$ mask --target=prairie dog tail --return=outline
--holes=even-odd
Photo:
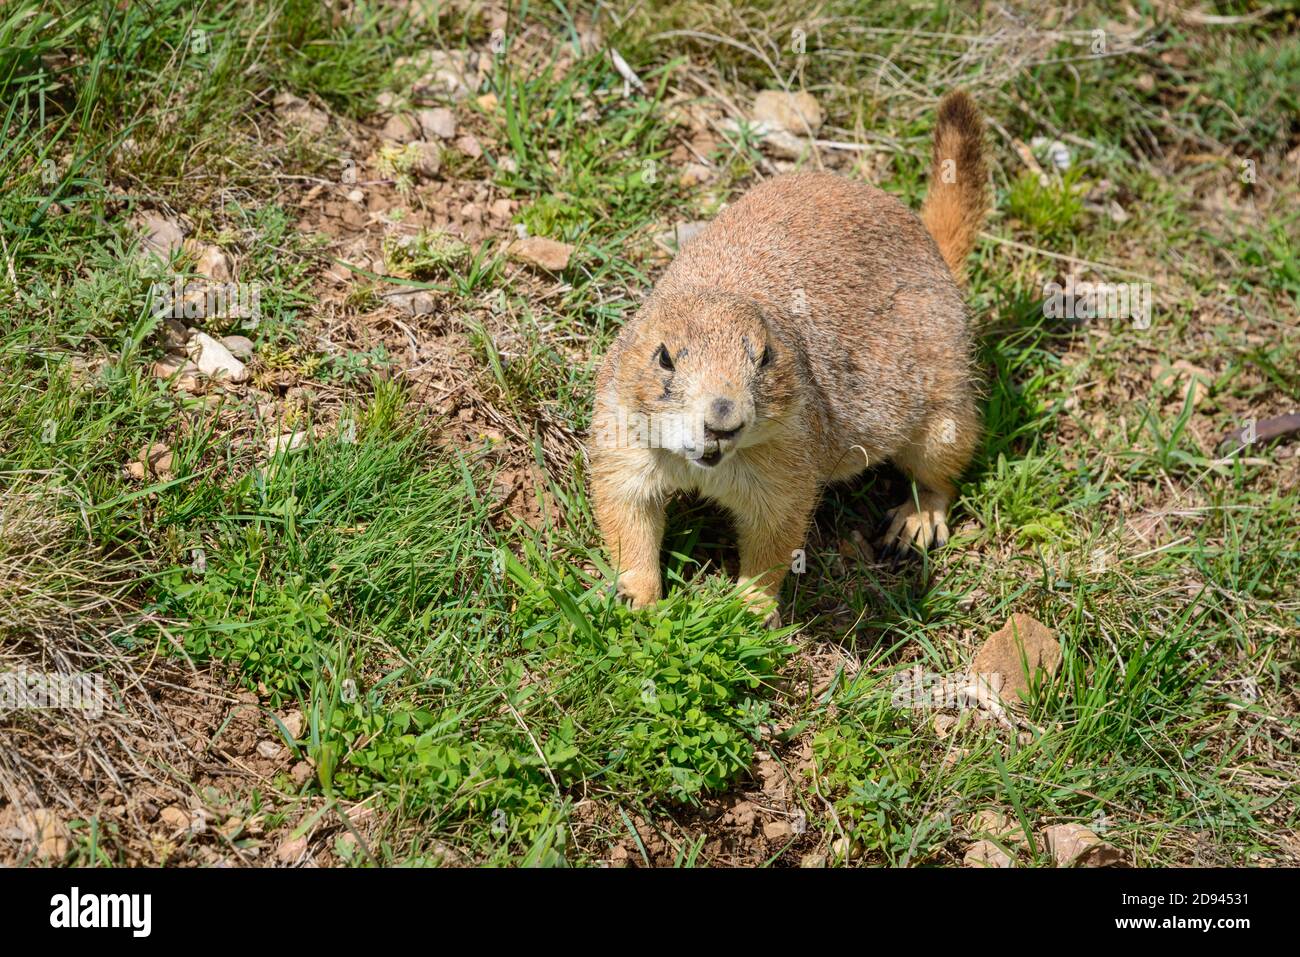
[[[976,236],[984,220],[989,203],[988,170],[985,154],[982,117],[970,96],[962,90],[948,93],[940,103],[934,140],[930,185],[921,213],[922,222],[935,240],[944,259],[957,282],[964,283],[965,261],[974,247]]]

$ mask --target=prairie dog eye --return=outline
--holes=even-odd
[[[665,344],[661,344],[658,349],[656,354],[660,367],[668,371],[673,371],[675,367]]]
[[[766,367],[773,361],[773,353],[770,345],[765,347],[759,362],[760,367]]]

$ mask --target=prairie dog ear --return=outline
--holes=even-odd
[[[806,298],[802,289],[797,289],[791,302],[783,305],[756,299],[746,299],[745,302],[751,303],[769,338],[779,344],[784,342],[783,331],[792,319],[796,321],[809,315]],[[796,312],[796,308],[802,311]]]
[[[792,288],[790,303],[775,303],[770,301],[746,297],[742,300],[751,306],[769,334],[774,337],[779,337],[783,317],[808,317],[807,299],[802,288]]]
[[[611,365],[611,371],[616,377],[627,361],[635,361],[634,357],[642,351],[648,335],[653,335],[653,330],[646,330],[652,323],[647,309],[644,305],[631,320],[627,322],[607,352],[607,360]]]

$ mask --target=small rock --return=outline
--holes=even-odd
[[[483,150],[477,138],[468,134],[455,139],[455,146],[457,150],[472,159],[479,159],[483,154]]]
[[[244,382],[248,376],[246,367],[221,343],[205,333],[195,331],[190,344],[190,356],[203,374],[213,379],[222,378],[234,383]]]
[[[1048,676],[1054,675],[1060,663],[1062,651],[1053,631],[1027,614],[1016,613],[995,633],[988,638],[976,653],[970,671],[973,678],[982,681],[1005,700],[1009,701],[1022,696],[1029,686],[1029,679],[1022,664],[1022,653],[1030,675],[1041,669]]]
[[[298,761],[292,768],[290,772],[291,777],[296,786],[301,787],[313,778],[315,772],[311,764],[306,761]]]
[[[426,178],[433,178],[441,170],[442,156],[442,151],[437,143],[420,140],[412,144],[417,150],[417,155],[413,168],[422,176]]]
[[[304,717],[301,711],[297,710],[293,710],[279,717],[281,722],[291,738],[296,741],[301,738],[304,725]]]
[[[933,728],[937,737],[941,739],[947,738],[952,732],[959,720],[954,716],[940,713],[935,715],[933,719]]]
[[[427,290],[411,290],[399,288],[383,294],[384,300],[394,306],[413,316],[433,315],[435,309],[435,299]]]
[[[689,187],[705,183],[712,179],[713,173],[712,168],[700,163],[690,163],[685,168],[679,178],[679,184],[684,187]]]
[[[288,93],[280,93],[272,103],[287,125],[300,129],[314,136],[320,136],[326,132],[329,126],[329,116],[325,112],[315,108],[301,98]]]
[[[990,840],[979,840],[970,845],[964,854],[963,863],[965,867],[1009,868],[1014,866],[1014,861],[1004,850]]]
[[[1174,384],[1181,398],[1185,397],[1190,387],[1193,408],[1198,406],[1209,394],[1214,378],[1212,373],[1185,360],[1177,360],[1170,364],[1158,363],[1153,372],[1153,379],[1156,385]]]
[[[159,815],[161,822],[174,830],[188,830],[193,822],[190,814],[182,808],[173,805],[163,809]]]
[[[984,809],[972,815],[967,826],[970,833],[987,833],[1000,836],[1010,829],[1011,825],[1009,820],[1005,814],[999,811],[991,809]]]
[[[800,859],[800,868],[825,868],[827,865],[827,859],[825,854],[816,852],[811,852],[806,854]]]
[[[767,840],[774,841],[783,841],[788,840],[794,835],[794,831],[787,820],[768,820],[767,824],[763,824],[763,835]]]
[[[793,833],[791,826],[786,820],[775,820],[764,823],[763,830],[763,834],[767,840],[775,842],[783,841],[789,839]]]
[[[485,112],[491,112],[495,111],[498,105],[498,99],[495,93],[488,92],[478,97],[476,101],[479,107]]]
[[[239,335],[224,336],[220,341],[233,356],[245,363],[252,360],[254,353],[254,345],[250,338]]]
[[[493,202],[489,208],[489,213],[492,218],[505,221],[509,221],[513,215],[513,204],[511,200],[507,198],[502,198]]]
[[[480,79],[468,66],[468,52],[460,50],[446,50],[430,49],[410,59],[400,57],[394,64],[400,66],[415,60],[425,72],[414,85],[416,95],[446,96],[455,101],[466,99],[479,87]]]
[[[860,844],[853,842],[847,835],[836,839],[832,844],[832,854],[837,861],[848,861],[856,859],[861,856],[862,849]]]
[[[268,740],[262,740],[256,746],[256,751],[262,757],[269,760],[274,760],[279,758],[284,750],[279,744],[274,741]]]
[[[805,91],[790,93],[780,90],[766,90],[757,95],[751,117],[754,121],[801,136],[818,132],[824,121],[822,110],[816,99]]]
[[[188,358],[182,354],[170,353],[152,365],[152,372],[155,377],[166,379],[174,375],[188,364]]]
[[[275,852],[277,860],[287,864],[295,862],[305,854],[308,844],[306,836],[287,840],[280,845]]]
[[[526,264],[553,272],[560,272],[568,267],[574,247],[568,244],[541,237],[531,237],[512,242],[507,252],[509,257]]]
[[[199,275],[215,282],[225,283],[231,281],[231,271],[228,259],[223,251],[218,246],[210,245],[203,248],[196,260],[195,268]]]
[[[1003,812],[992,809],[986,809],[975,813],[967,823],[967,831],[972,835],[989,835],[1000,839],[1005,844],[1023,846],[1027,840],[1019,824]]]
[[[173,460],[173,454],[169,447],[161,442],[140,449],[133,465],[140,465],[146,474],[150,473],[165,480],[170,479]],[[136,477],[136,471],[132,469],[132,475]]]
[[[1040,832],[1044,844],[1059,867],[1102,867],[1122,865],[1126,862],[1123,853],[1105,842],[1094,832],[1081,824],[1061,824],[1047,827]]]
[[[757,822],[757,812],[753,804],[748,801],[741,800],[735,803],[724,815],[724,820],[736,828],[751,833]]]
[[[347,193],[347,199],[354,204],[361,205],[365,203],[365,194],[360,188],[355,188]]]
[[[762,143],[776,156],[794,160],[802,158],[808,151],[808,144],[797,134],[786,130],[764,127],[765,131],[762,136]],[[793,165],[783,165],[779,162],[774,165],[780,172],[786,172],[794,169]]]
[[[4,830],[7,835],[34,846],[37,858],[44,861],[57,863],[65,857],[69,849],[69,832],[63,820],[53,812],[44,808],[37,808],[16,818],[15,827]]]
[[[143,234],[142,251],[147,255],[153,255],[164,263],[170,262],[171,258],[183,245],[184,237],[180,226],[174,221],[154,212],[145,212],[137,220]]]
[[[292,451],[302,446],[306,440],[308,434],[304,431],[284,433],[269,440],[267,445],[268,453],[273,456],[283,451]]]
[[[1061,171],[1068,170],[1072,164],[1072,154],[1068,147],[1059,140],[1049,140],[1045,137],[1038,136],[1031,140],[1030,147],[1036,154],[1045,156],[1052,166]]]
[[[424,109],[417,112],[416,117],[425,139],[430,140],[439,139],[446,140],[455,139],[457,124],[454,113],[450,109],[443,107]]]
[[[389,118],[380,132],[381,138],[393,142],[403,144],[415,141],[421,138],[422,132],[420,125],[415,118],[407,114],[396,114]]]
[[[191,334],[191,330],[178,320],[168,319],[163,322],[163,335],[165,347],[170,351],[178,351],[183,350]]]

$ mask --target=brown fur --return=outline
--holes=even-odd
[[[932,183],[926,214],[931,233],[901,202],[871,186],[824,173],[793,173],[758,184],[687,244],[609,351],[598,375],[590,461],[595,514],[619,577],[619,592],[636,607],[654,602],[662,593],[659,558],[666,501],[674,492],[696,490],[730,510],[738,527],[742,577],[756,603],[771,611],[794,550],[801,547],[822,487],[890,459],[915,479],[919,494],[896,509],[886,540],[897,548],[946,541],[945,514],[980,431],[964,302],[953,273],[973,243],[987,196],[978,114],[966,94],[954,93],[941,103],[935,150],[935,177],[948,157],[958,164],[955,184]]]
[[[942,255],[954,277],[959,283],[964,281],[965,263],[972,250],[989,205],[987,169],[984,152],[982,119],[973,101],[964,92],[956,91],[942,100],[933,145],[930,189],[922,208],[921,218],[928,231],[937,241]]]

